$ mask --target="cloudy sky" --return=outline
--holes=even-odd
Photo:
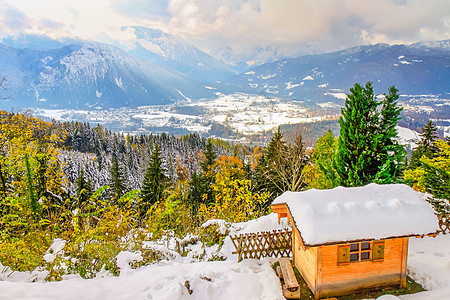
[[[0,37],[10,34],[25,33],[34,33],[45,34],[55,38],[64,37],[75,37],[106,42],[118,39],[122,44],[133,43],[133,32],[119,30],[123,26],[138,25],[161,29],[167,32],[181,37],[208,52],[213,54],[225,47],[231,47],[234,51],[245,53],[259,47],[269,47],[287,55],[301,51],[327,51],[341,49],[355,45],[381,42],[394,43],[408,43],[423,40],[441,40],[450,38],[450,0],[444,0],[268,0],[61,0],[0,0]]]

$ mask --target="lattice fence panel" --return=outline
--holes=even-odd
[[[439,222],[440,232],[438,233],[445,234],[450,234],[450,215],[445,215],[437,217],[439,218]]]
[[[279,230],[259,232],[255,233],[248,233],[230,237],[236,250],[233,254],[238,254],[238,260],[240,261],[247,258],[259,259],[262,257],[288,257],[291,255],[292,235],[292,231],[289,229],[279,229]]]

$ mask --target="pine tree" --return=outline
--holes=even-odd
[[[191,177],[191,179],[189,183],[189,192],[188,199],[191,211],[191,214],[194,219],[194,223],[199,226],[198,221],[197,214],[201,203],[203,203],[203,195],[207,193],[207,190],[204,184],[204,181],[202,175],[197,173],[198,172],[194,172]]]
[[[372,168],[378,168],[378,172],[375,176],[375,181],[379,183],[388,183],[392,182],[402,174],[404,165],[401,163],[406,161],[406,151],[403,146],[398,143],[396,126],[401,117],[400,116],[402,109],[396,104],[399,97],[397,89],[393,86],[389,88],[389,95],[384,94],[384,99],[381,104],[382,104],[380,115],[379,125],[377,127],[377,140],[378,144],[376,146],[377,157]]]
[[[266,188],[271,194],[274,198],[281,194],[283,191],[280,184],[277,179],[276,172],[276,168],[281,167],[280,162],[282,153],[287,153],[287,143],[283,140],[283,136],[281,132],[280,127],[278,127],[267,148],[265,152],[265,165],[260,165],[263,169],[264,175],[266,179]]]
[[[438,140],[437,131],[436,125],[430,120],[425,124],[425,125],[423,129],[422,128],[421,140],[420,145],[424,148],[425,152],[430,151],[431,153],[435,153],[438,152],[438,148],[436,146],[434,142]]]
[[[252,176],[253,186],[254,186],[253,190],[259,192],[269,192],[271,196],[270,198],[272,199],[279,195],[281,192],[276,183],[269,178],[274,176],[274,169],[277,163],[276,162],[278,154],[278,149],[285,151],[286,149],[286,145],[279,127],[278,127],[270,141],[267,147],[263,152],[259,159]]]
[[[111,176],[110,180],[111,190],[113,193],[116,199],[120,198],[125,192],[127,188],[126,183],[125,176],[123,171],[119,164],[117,156],[113,154],[112,164],[110,172],[110,176]]]
[[[411,155],[410,162],[407,168],[412,170],[417,168],[421,166],[420,159],[424,156],[428,158],[433,158],[438,151],[437,146],[436,148],[435,143],[438,139],[436,126],[431,120],[426,123],[422,129],[422,133],[420,135],[420,140],[417,147],[413,151]]]
[[[351,88],[345,103],[345,107],[341,109],[341,116],[339,120],[340,128],[340,135],[338,141],[338,150],[333,165],[337,175],[336,182],[341,185],[348,186],[359,186],[374,182],[387,183],[395,181],[399,174],[405,154],[404,150],[396,141],[397,133],[395,129],[401,112],[397,105],[398,94],[394,86],[389,89],[389,95],[385,95],[385,99],[380,103],[376,99],[371,82],[367,82],[364,87],[358,84]],[[383,104],[379,113],[378,110],[379,104]]]
[[[345,103],[345,107],[341,109],[341,116],[339,120],[340,128],[340,135],[338,141],[338,150],[334,164],[336,170],[338,175],[340,184],[346,186],[356,186],[363,185],[370,182],[376,171],[370,168],[375,155],[374,153],[375,149],[373,139],[376,133],[375,126],[378,115],[377,109],[378,103],[375,99],[372,86],[369,81],[364,88],[356,83],[348,95]]]
[[[437,151],[432,158],[424,156],[420,157],[420,166],[413,170],[405,170],[405,180],[411,184],[413,188],[422,192],[427,192],[433,196],[428,199],[433,205],[438,213],[449,214],[450,212],[450,145],[442,140],[437,140],[435,144]]]
[[[337,137],[333,135],[332,131],[328,130],[324,135],[319,138],[311,155],[311,164],[304,167],[305,178],[310,188],[327,189],[335,187],[337,185],[333,180],[336,176],[333,166],[333,162],[337,149]]]
[[[204,153],[205,156],[205,160],[204,161],[200,163],[201,169],[202,167],[203,172],[207,172],[211,169],[215,162],[216,158],[216,154],[213,149],[212,139],[210,138],[209,138],[206,145]]]
[[[205,194],[207,195],[206,200],[207,205],[213,202],[214,197],[212,188],[211,187],[214,182],[215,177],[214,166],[217,156],[213,148],[211,137],[207,142],[204,153],[205,158],[203,162],[200,163],[203,172],[202,175],[203,186],[205,187]]]
[[[143,200],[142,203],[142,212],[145,213],[150,207],[152,205],[162,199],[164,191],[168,182],[168,178],[165,174],[166,171],[162,164],[161,150],[158,144],[155,142],[151,157],[150,155],[148,166],[145,173],[143,182],[142,187],[141,195]]]
[[[89,199],[93,193],[91,181],[88,179],[86,179],[85,175],[83,170],[81,170],[75,182],[77,187],[76,188],[77,197],[78,201],[78,205],[79,207],[84,203],[89,200]]]

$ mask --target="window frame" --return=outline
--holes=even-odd
[[[368,262],[380,262],[384,261],[385,240],[379,240],[377,241],[363,241],[351,243],[346,244],[338,245],[337,261],[337,265],[340,266],[347,265],[355,263]],[[362,259],[362,253],[368,253],[369,257],[365,259]],[[351,259],[352,254],[357,254],[357,259]],[[374,251],[377,252],[374,257]]]
[[[373,247],[372,242],[368,241],[361,241],[363,242],[350,243],[350,263],[355,263],[360,262],[371,261],[372,259],[372,255]],[[362,259],[362,254],[364,253],[368,253],[369,257],[365,259]],[[368,248],[362,249],[362,244],[368,244]],[[357,260],[353,259],[352,261],[352,255],[356,254],[357,256]],[[354,245],[357,245],[356,249],[352,250],[352,249]]]

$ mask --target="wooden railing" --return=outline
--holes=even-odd
[[[248,233],[235,236],[230,236],[232,242],[236,250],[233,254],[238,254],[238,260],[249,258],[259,259],[263,257],[289,257],[291,254],[291,240],[292,233],[291,229],[286,228],[277,230],[253,233]]]
[[[440,215],[439,217],[438,215],[440,231],[439,233],[444,234],[450,234],[450,215]]]

